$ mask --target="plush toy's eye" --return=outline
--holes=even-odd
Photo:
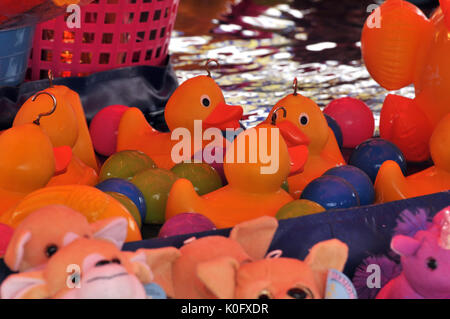
[[[272,297],[270,291],[266,289],[265,289],[261,291],[258,296],[258,299],[271,299]]]
[[[53,244],[51,244],[47,246],[45,250],[45,255],[49,258],[54,254],[57,252],[58,248],[59,247]]]
[[[299,117],[299,123],[304,126],[305,125],[307,125],[309,121],[309,116],[305,113],[301,113]]]
[[[121,263],[121,262],[118,258],[114,258],[113,260],[112,258],[112,263],[115,263],[120,265]]]
[[[306,291],[300,288],[296,287],[297,288],[292,288],[287,291],[287,294],[291,297],[295,299],[307,299],[309,295],[310,294]]]
[[[435,258],[430,257],[430,258],[427,259],[427,267],[432,270],[438,269],[437,268],[437,262]]]
[[[200,99],[201,103],[204,107],[209,107],[211,105],[211,101],[209,96],[207,95],[202,95]]]
[[[106,265],[111,263],[111,261],[107,260],[102,260],[98,261],[95,265],[95,267],[98,267]]]

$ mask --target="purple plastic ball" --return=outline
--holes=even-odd
[[[214,230],[217,228],[207,217],[197,213],[182,213],[171,218],[164,223],[161,229],[158,237],[162,238],[180,235],[200,232]]]

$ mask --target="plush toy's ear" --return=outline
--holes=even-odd
[[[346,263],[348,256],[348,246],[344,243],[337,239],[330,239],[332,240],[323,241],[318,243],[311,248],[309,253],[305,260],[305,261],[310,267],[314,273],[316,283],[320,292],[323,294],[325,289],[329,269],[334,269],[342,272]]]
[[[127,236],[127,230],[128,224],[126,219],[121,217],[114,217],[100,220],[92,224],[91,225],[95,238],[104,239],[108,240],[112,242],[120,249],[121,249],[125,240]]]
[[[406,236],[402,235],[397,235],[392,238],[391,243],[391,249],[398,254],[402,256],[411,256],[415,254],[420,247],[421,243],[417,240],[411,237]]]
[[[8,246],[4,256],[4,260],[7,266],[13,271],[19,271],[24,256],[25,248],[26,243],[31,239],[31,231],[25,231],[20,233],[14,233]]]
[[[253,260],[263,259],[271,243],[278,226],[278,222],[276,218],[267,216],[264,216],[259,218],[236,225],[232,230],[230,234],[230,238],[239,242],[242,247]]]
[[[46,283],[44,279],[42,271],[38,271],[34,272],[27,272],[16,274],[11,275],[5,279],[0,288],[0,295],[2,299],[41,299],[48,298],[49,296]]]
[[[197,265],[197,275],[201,282],[219,299],[231,299],[234,297],[236,285],[236,276],[239,266],[238,262],[234,259],[229,257],[223,257],[202,263]]]
[[[147,284],[153,281],[154,280],[154,276],[152,271],[147,263],[147,258],[146,253],[142,251],[137,251],[139,252],[123,252],[121,253],[126,254],[127,257],[132,264],[133,266],[133,271],[136,276],[142,283]]]
[[[165,248],[149,249],[140,249],[135,253],[139,254],[143,251],[145,253],[147,265],[149,266],[153,274],[154,278],[154,282],[161,286],[163,288],[167,295],[173,297],[174,293],[172,275],[173,264],[181,255],[180,251],[174,247],[163,247]]]

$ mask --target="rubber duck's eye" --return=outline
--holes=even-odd
[[[51,244],[47,246],[45,250],[45,255],[49,258],[54,254],[57,252],[58,248],[59,247],[53,244]]]
[[[307,299],[309,295],[306,291],[300,288],[296,287],[297,288],[292,288],[287,291],[287,294],[291,297],[295,299]]]
[[[270,291],[269,291],[266,289],[265,289],[261,291],[258,296],[258,299],[271,299],[272,297]]]
[[[299,123],[304,126],[305,125],[307,125],[309,121],[309,116],[305,113],[301,113],[299,119]]]
[[[209,96],[208,95],[204,95],[200,97],[201,104],[205,107],[209,107],[211,105],[211,101]]]
[[[437,262],[435,258],[434,258],[431,257],[427,259],[427,267],[432,270],[438,269],[437,268]]]

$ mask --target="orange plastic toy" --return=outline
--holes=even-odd
[[[307,140],[309,153],[307,162],[304,166],[303,172],[289,176],[288,181],[290,193],[296,199],[300,197],[301,193],[308,183],[314,179],[319,177],[326,171],[331,168],[336,166],[345,165],[345,163],[334,134],[332,130],[328,125],[326,120],[318,105],[310,99],[297,93],[297,81],[295,78],[294,83],[294,93],[285,97],[278,102],[269,114],[266,123],[272,119],[274,113],[281,113],[281,108],[285,108],[285,119],[297,127],[302,134],[300,137]]]
[[[395,95],[391,95],[386,98],[380,116],[380,136],[396,144],[401,150],[408,161],[424,161],[430,157],[429,148],[429,140],[434,128],[443,117],[450,112],[450,64],[448,60],[450,53],[450,39],[448,35],[450,28],[450,0],[440,0],[441,6],[429,20],[417,7],[410,3],[402,0],[387,0],[369,16],[363,28],[361,41],[362,55],[368,70],[371,75],[380,85],[389,90],[396,90],[413,83],[417,94],[414,100]]]
[[[225,104],[224,96],[220,88],[208,73],[208,76],[198,76],[186,81],[177,88],[168,101],[165,110],[165,120],[171,132],[167,133],[160,132],[151,127],[140,110],[132,107],[123,114],[119,126],[117,144],[117,151],[128,150],[138,150],[144,152],[155,161],[158,167],[168,169],[175,165],[171,156],[172,148],[180,141],[171,139],[172,131],[182,128],[191,138],[191,154],[186,154],[186,159],[190,159],[195,152],[199,150],[194,143],[194,120],[201,120],[203,128],[215,127],[225,131],[227,127],[235,129],[240,127],[239,121],[243,113],[243,109],[239,106],[233,106]],[[226,146],[226,140],[221,137],[220,141],[215,140],[218,146],[222,147]],[[198,147],[204,147],[212,141],[205,141]]]
[[[431,156],[435,165],[421,172],[405,177],[403,175],[400,168],[396,162],[392,161],[388,161],[384,162],[379,171],[375,183],[376,201],[380,203],[425,195],[450,189],[450,113],[438,124],[431,137],[430,142],[430,150]]]
[[[68,146],[72,148],[73,155],[81,160],[87,166],[97,171],[98,167],[97,162],[81,102],[78,94],[67,87],[63,86],[51,86],[51,87],[38,93],[26,101],[19,110],[13,122],[13,127],[27,123],[37,123],[41,128],[49,137],[52,143],[55,147],[64,146]],[[69,167],[69,171],[73,170]]]
[[[12,209],[1,216],[0,217],[0,222],[15,228],[31,213],[42,207],[50,205],[64,205],[84,215],[87,219],[89,223],[92,223],[112,217],[124,217],[128,223],[128,231],[126,241],[137,241],[142,239],[138,225],[128,210],[112,197],[96,188],[84,185],[67,185],[63,186],[44,187],[29,194]]]
[[[17,126],[4,131],[0,136],[0,215],[15,205],[24,197],[29,193],[45,186],[55,173],[55,154],[49,138],[36,124],[26,124],[25,125]],[[63,165],[58,165],[60,169],[64,169]]]
[[[185,212],[194,212],[199,213],[207,217],[219,228],[231,227],[241,222],[263,216],[275,216],[278,210],[285,204],[294,199],[280,187],[289,174],[292,166],[297,170],[302,169],[307,159],[307,147],[302,140],[296,138],[302,133],[287,121],[283,121],[276,126],[265,124],[247,130],[238,135],[226,153],[224,166],[225,176],[230,184],[206,195],[198,196],[191,182],[185,179],[179,179],[173,185],[167,201],[166,212],[166,219]],[[272,159],[265,159],[261,154],[271,154]],[[289,151],[284,139],[288,139],[290,144]],[[264,139],[264,131],[268,139]],[[276,138],[272,140],[271,136]]]

